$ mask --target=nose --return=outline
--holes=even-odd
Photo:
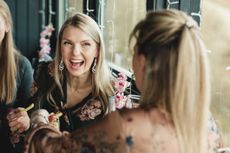
[[[80,54],[81,50],[81,47],[80,46],[76,44],[77,45],[74,45],[73,51],[73,55],[77,55]]]

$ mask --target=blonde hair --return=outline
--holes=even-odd
[[[13,38],[12,33],[12,19],[10,11],[8,6],[5,1],[1,0],[0,1],[0,17],[1,15],[4,21],[0,21],[4,23],[6,28],[7,26],[7,32],[5,32],[3,39],[0,45],[0,75],[0,102],[2,102],[11,103],[15,97],[16,87],[17,63],[19,59],[19,54],[16,50],[14,46]]]
[[[165,112],[172,120],[174,124],[182,153],[202,153],[207,152],[207,133],[206,133],[210,98],[210,82],[208,74],[208,67],[205,47],[199,36],[199,30],[197,25],[193,19],[184,13],[176,10],[162,10],[164,11],[151,12],[146,15],[146,18],[138,23],[131,34],[130,39],[134,37],[136,41],[134,50],[138,54],[143,54],[146,58],[146,68],[143,81],[142,92],[142,98],[141,107],[146,108],[156,107]]]
[[[111,82],[111,76],[108,68],[105,62],[105,54],[104,43],[101,34],[100,30],[96,22],[90,17],[84,14],[80,13],[77,13],[67,19],[61,28],[59,34],[57,42],[57,47],[56,54],[54,62],[54,77],[56,85],[58,86],[62,94],[63,95],[64,95],[62,87],[61,83],[62,84],[63,83],[64,75],[65,70],[59,72],[59,68],[58,68],[62,58],[61,55],[61,42],[64,30],[69,26],[72,26],[80,29],[90,36],[97,44],[99,48],[99,55],[97,58],[96,74],[91,73],[92,78],[93,88],[92,95],[96,97],[99,97],[103,104],[104,111],[107,112],[108,110],[108,97],[113,94],[113,90],[110,80]],[[51,93],[54,88],[54,86],[50,91],[48,95],[48,99],[52,100],[53,99]]]

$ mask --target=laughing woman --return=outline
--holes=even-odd
[[[136,80],[136,84],[141,93],[140,107],[127,110],[118,111],[108,114],[105,118],[93,125],[69,134],[65,133],[61,133],[51,126],[44,124],[34,129],[27,137],[26,153],[55,152],[70,153],[100,153],[104,152],[109,153],[217,153],[222,144],[221,137],[215,122],[210,116],[209,106],[210,98],[210,84],[207,57],[207,51],[200,37],[199,28],[193,19],[182,12],[174,10],[162,10],[155,12],[149,12],[144,19],[139,22],[135,27],[131,35],[131,39],[135,41],[133,49],[133,69]]]
[[[111,78],[109,70],[105,63],[105,57],[104,45],[100,31],[100,30],[96,22],[88,16],[80,13],[78,13],[67,19],[60,30],[58,39],[55,59],[49,63],[41,63],[38,67],[34,74],[33,97],[35,105],[39,108],[45,109],[50,113],[60,112],[63,114],[60,118],[60,130],[72,131],[96,121],[104,116],[108,111],[108,97],[113,94],[113,89],[111,85]],[[33,118],[31,118],[33,124]]]

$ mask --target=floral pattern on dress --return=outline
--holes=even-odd
[[[66,135],[64,133],[58,137],[38,139],[38,138],[42,138],[43,132],[38,133],[34,134],[34,137],[31,137],[31,141],[27,139],[28,145],[35,148],[29,148],[32,150],[36,150],[37,152],[50,153],[50,152],[67,153],[73,152],[74,153],[129,153],[133,152],[138,153],[160,153],[181,153],[175,129],[171,121],[162,116],[162,113],[158,113],[161,111],[153,112],[156,114],[150,118],[146,118],[142,115],[146,115],[146,111],[143,113],[136,113],[139,111],[131,111],[135,113],[129,114],[121,114],[117,112],[113,112],[108,115],[106,120],[87,128],[83,128],[70,134]],[[207,140],[209,144],[209,147],[207,153],[216,153],[219,148],[216,144],[221,144],[219,131],[218,126],[213,118],[210,118],[208,128],[208,136]],[[152,119],[151,123],[154,124],[149,124],[148,119]],[[49,133],[49,130],[44,129],[44,133],[45,132]],[[148,123],[146,124],[140,124],[142,123]],[[139,130],[143,130],[140,133]],[[35,144],[34,146],[31,142]],[[39,143],[42,145],[37,145]]]
[[[78,150],[77,152],[86,153],[112,153],[116,152],[117,149],[119,144],[119,141],[115,141],[111,142],[109,141],[107,135],[103,132],[105,131],[98,131],[97,129],[92,137],[87,134],[87,132],[78,133],[78,134],[71,137],[73,139],[71,140],[75,140],[75,142],[73,141],[71,141],[75,143],[78,144],[74,146],[77,146]],[[99,140],[101,141],[98,141]]]
[[[42,140],[43,139],[36,139],[32,140],[31,137],[26,137],[25,144],[26,144],[24,153],[33,152],[37,152],[50,153],[50,152],[54,153],[58,152],[59,153],[113,153],[117,152],[117,150],[120,144],[119,141],[110,142],[110,141],[107,136],[104,132],[105,131],[97,131],[95,132],[93,137],[92,137],[85,132],[87,131],[81,133],[77,133],[76,135],[71,135],[67,133],[58,136],[58,137],[54,138],[50,137],[46,137]],[[42,133],[48,135],[48,133],[52,131],[47,129],[45,126],[43,129],[39,130],[40,134],[37,131],[36,135],[33,131],[29,134],[31,134],[35,137],[36,137]],[[40,127],[36,127],[38,128],[33,129],[34,131],[38,129]]]
[[[92,99],[90,100],[82,107],[74,111],[73,110],[73,114],[75,114],[79,117],[81,121],[85,121],[92,120],[94,119],[102,113],[102,106],[100,101],[96,99]]]

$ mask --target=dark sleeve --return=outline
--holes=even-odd
[[[30,96],[30,89],[32,85],[33,78],[32,74],[33,76],[32,68],[31,64],[27,58],[23,56],[21,56],[19,63],[17,79],[17,86],[16,103],[16,107],[21,106],[27,106],[28,104],[28,100]]]
[[[41,62],[41,64],[40,62],[36,68],[35,68],[33,76],[34,80],[34,81],[40,90],[45,90],[42,92],[46,92],[48,87],[49,86],[51,81],[52,81],[52,79],[49,73],[49,64],[51,64],[51,62]]]
[[[33,80],[34,79],[31,90],[31,97],[30,101],[34,103],[35,105],[34,110],[45,107],[42,105],[47,103],[46,95],[49,88],[53,85],[54,81],[53,77],[50,75],[49,64],[53,64],[50,62],[40,62],[34,70],[33,76]]]

